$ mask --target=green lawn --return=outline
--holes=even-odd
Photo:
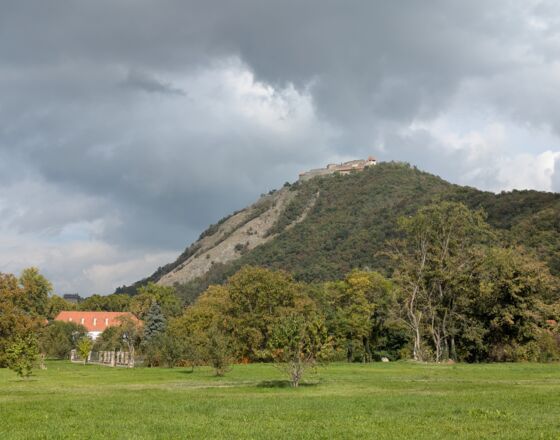
[[[309,383],[297,389],[285,388],[280,372],[270,365],[237,366],[223,378],[213,377],[209,369],[199,369],[192,373],[185,369],[114,369],[106,367],[74,365],[64,361],[49,362],[47,371],[39,371],[28,381],[19,380],[12,371],[0,369],[0,439],[25,438],[227,438],[329,438],[374,438],[378,439],[411,438],[524,438],[528,439],[549,438],[560,439],[560,364],[422,365],[407,363],[373,364],[334,364],[320,369],[317,376],[308,377]]]

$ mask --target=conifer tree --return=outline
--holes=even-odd
[[[144,335],[144,339],[145,343],[150,343],[151,340],[160,335],[165,331],[166,325],[166,320],[161,310],[161,308],[157,302],[153,302],[146,316],[145,320]]]
[[[146,357],[145,360],[146,365],[151,366],[159,366],[163,361],[162,346],[162,342],[166,327],[166,320],[158,303],[154,301],[145,317],[144,326],[144,338],[142,342],[142,348]]]

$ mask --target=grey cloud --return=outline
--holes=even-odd
[[[121,248],[128,259],[133,252],[178,252],[208,224],[254,200],[257,195],[295,178],[305,168],[319,166],[333,158],[378,154],[383,159],[405,160],[454,181],[494,188],[492,160],[474,172],[465,151],[449,149],[428,130],[411,127],[416,122],[445,117],[455,108],[502,115],[506,122],[551,130],[560,135],[557,37],[560,31],[560,12],[554,1],[526,2],[522,0],[403,2],[318,0],[271,2],[256,0],[218,1],[141,0],[133,3],[118,0],[80,1],[0,1],[0,188],[15,188],[34,216],[21,221],[19,231],[26,234],[47,229],[53,236],[68,223],[102,222],[95,238]],[[17,204],[9,199],[2,212],[16,212]],[[32,186],[39,196],[25,197]]]
[[[145,91],[151,93],[158,93],[183,96],[186,96],[185,90],[175,87],[170,83],[161,81],[154,77],[142,72],[135,70],[131,70],[126,78],[122,83],[123,86]]]

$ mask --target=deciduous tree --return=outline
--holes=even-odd
[[[278,367],[290,377],[290,382],[293,387],[298,387],[306,370],[315,366],[318,360],[328,358],[331,346],[326,327],[323,321],[319,315],[309,316],[290,314],[279,319],[272,329],[268,345],[274,360]]]
[[[179,316],[182,311],[182,304],[173,287],[159,285],[151,282],[146,285],[139,288],[138,293],[131,301],[130,307],[130,311],[136,315],[139,319],[144,320],[154,302],[158,303],[165,318],[169,318]]]
[[[461,203],[449,202],[442,202],[421,208],[413,217],[399,219],[399,225],[404,238],[393,242],[391,254],[397,264],[394,277],[402,292],[402,301],[405,318],[413,337],[413,355],[415,360],[422,360],[425,356],[422,346],[424,331],[430,336],[435,360],[439,361],[448,357],[456,358],[455,350],[456,334],[456,305],[460,296],[465,294],[464,290],[468,285],[468,281],[476,264],[476,255],[473,251],[475,245],[487,241],[490,236],[490,231],[482,212],[470,210]]]
[[[34,267],[29,267],[31,268],[24,269],[19,278],[19,282],[21,286],[21,293],[16,303],[24,311],[36,316],[46,316],[48,299],[49,295],[52,291],[52,285],[44,276],[40,274],[38,269]]]
[[[67,359],[76,342],[87,335],[87,329],[81,325],[71,322],[57,321],[53,321],[41,329],[38,340],[41,353],[46,356],[61,359]]]
[[[78,341],[77,348],[79,355],[82,357],[84,366],[86,364],[88,360],[89,354],[91,352],[93,345],[92,341],[89,337],[85,336],[86,337],[83,337]]]
[[[22,378],[26,378],[30,376],[33,368],[37,362],[37,358],[39,353],[37,339],[33,334],[29,334],[23,338],[17,337],[7,350],[8,367],[13,370],[16,374]]]

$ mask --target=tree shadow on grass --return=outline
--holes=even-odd
[[[271,380],[267,381],[262,381],[257,384],[257,387],[262,388],[291,388],[292,386],[290,380]],[[318,386],[320,382],[301,382],[298,387],[311,387]]]
[[[16,377],[14,378],[8,379],[9,382],[22,383],[28,383],[37,382],[41,379],[37,377],[28,377],[26,378]]]

